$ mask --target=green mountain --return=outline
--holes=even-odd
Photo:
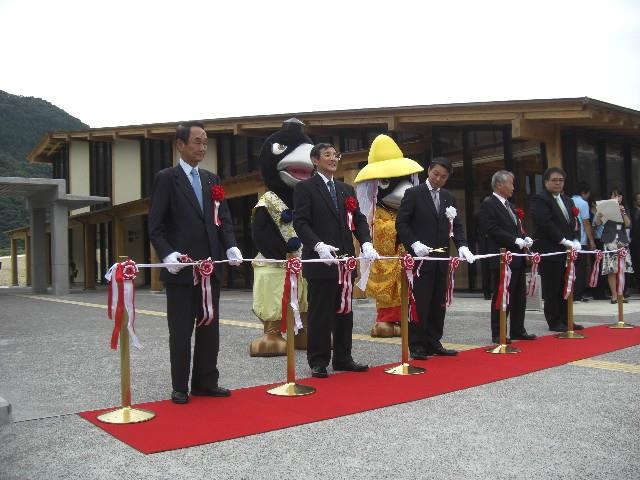
[[[0,176],[42,177],[51,178],[51,169],[50,165],[34,164],[29,164],[26,159],[27,155],[36,145],[47,132],[87,129],[88,126],[51,103],[39,98],[14,95],[0,90]],[[3,232],[28,225],[29,219],[24,200],[20,198],[0,197],[0,252],[6,252],[9,246],[9,239]]]

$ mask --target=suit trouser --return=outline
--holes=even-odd
[[[307,279],[308,321],[308,334],[307,357],[310,367],[327,367],[331,358],[331,338],[333,334],[333,364],[343,364],[351,360],[353,313],[343,314],[336,313],[340,305],[340,294],[342,290],[342,285],[338,285],[338,279]]]
[[[525,265],[524,263],[520,266],[515,268],[511,268],[511,279],[509,287],[509,303],[507,307],[507,311],[510,326],[509,331],[510,335],[518,336],[525,332],[524,322],[526,306],[526,288]],[[491,331],[492,337],[499,337],[499,326],[500,310],[495,308],[496,302],[498,295],[500,271],[496,269],[492,269],[492,291],[493,293],[491,303]]]
[[[566,326],[568,322],[567,313],[567,301],[563,299],[563,293],[565,273],[566,269],[565,264],[565,257],[562,257],[562,261],[551,261],[543,257],[540,264],[540,272],[542,284],[542,293],[544,301],[544,310],[545,318],[550,328],[556,326]]]
[[[201,285],[178,284],[166,283],[167,311],[172,384],[174,390],[187,393],[191,360],[191,339],[196,319],[202,315],[201,300]],[[219,373],[217,367],[217,359],[219,348],[219,306],[220,286],[218,281],[212,276],[211,285],[214,309],[214,319],[210,325],[196,327],[193,354],[193,365],[191,383],[191,389],[208,389],[216,387],[218,383]]]
[[[444,305],[446,296],[448,265],[447,261],[434,261],[436,269],[429,271],[421,271],[420,276],[414,275],[414,296],[419,319],[417,323],[409,322],[409,347],[412,352],[419,352],[424,351],[428,353],[433,350],[441,347],[440,341],[443,335],[444,321],[446,310]]]
[[[589,254],[584,254],[580,253],[575,263],[575,275],[576,275],[574,287],[574,298],[577,300],[581,300],[586,290],[588,282],[588,260]],[[582,250],[587,250],[588,247],[586,245],[582,245]]]

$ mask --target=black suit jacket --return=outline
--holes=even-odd
[[[565,247],[560,244],[563,238],[569,240],[580,240],[580,230],[578,221],[572,214],[572,210],[575,206],[572,200],[564,194],[560,195],[569,215],[569,221],[567,221],[552,194],[545,189],[543,192],[535,195],[531,198],[531,214],[535,229],[533,251],[541,253],[547,253],[565,250]],[[548,261],[565,261],[566,257],[562,255],[554,255],[556,256],[546,257]]]
[[[449,221],[445,214],[446,208],[450,206],[457,208],[455,198],[448,190],[440,189],[439,196],[440,208],[437,213],[428,185],[424,183],[406,190],[399,208],[396,220],[396,228],[398,236],[408,252],[413,252],[411,246],[414,242],[419,241],[432,248],[449,247]],[[453,219],[454,242],[457,248],[467,245],[463,227],[458,216]],[[439,262],[424,262],[423,270],[434,269]],[[447,256],[447,253],[438,255]],[[433,256],[438,256],[434,252]]]
[[[348,227],[344,202],[348,196],[356,197],[352,187],[334,179],[337,197],[338,210],[335,206],[325,183],[321,176],[317,174],[309,179],[299,182],[294,189],[294,205],[293,226],[303,245],[302,254],[302,259],[319,259],[318,255],[313,248],[320,241],[338,248],[337,255],[355,256],[353,241],[353,234],[361,244],[371,242],[371,238],[366,218],[358,208],[352,213],[356,231],[352,232]],[[337,278],[337,266],[318,263],[303,263],[303,275],[307,278]]]
[[[203,211],[199,205],[189,179],[180,165],[160,170],[156,175],[151,194],[148,222],[150,240],[161,260],[174,251],[187,255],[195,261],[211,257],[213,261],[225,258],[226,249],[236,246],[231,215],[226,201],[221,202],[218,215],[223,224],[219,227],[214,224],[213,213],[213,203],[210,192],[213,185],[220,183],[220,179],[213,173],[203,169],[198,169],[203,189]],[[165,282],[188,284],[193,282],[193,272],[191,266],[183,269],[175,276],[165,269],[161,270],[160,279]],[[219,275],[219,267],[215,275]]]
[[[478,221],[482,225],[483,231],[486,236],[486,253],[499,253],[500,248],[504,248],[514,253],[523,253],[515,243],[516,238],[524,238],[515,211],[511,206],[514,216],[518,223],[515,222],[501,201],[494,195],[493,195],[481,204],[479,212]],[[513,256],[511,267],[518,268],[524,264],[524,257]],[[493,257],[489,259],[491,268],[497,269],[499,266],[499,257]]]

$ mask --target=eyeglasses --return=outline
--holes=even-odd
[[[321,158],[326,159],[330,159],[334,158],[339,161],[342,157],[342,153],[336,152],[335,153],[331,152],[326,152],[321,154]]]
[[[550,177],[549,182],[558,183],[564,183],[565,179],[563,178],[551,178]]]

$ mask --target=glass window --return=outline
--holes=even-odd
[[[217,173],[221,179],[228,178],[232,175],[231,171],[232,151],[232,135],[228,134],[221,134],[216,137],[216,143],[218,151],[217,160],[218,160]]]
[[[633,194],[640,192],[640,146],[633,146],[631,150],[631,162],[632,180]],[[630,204],[631,199],[628,199]]]
[[[233,163],[235,167],[232,171],[232,175],[239,175],[248,173],[250,171],[249,166],[249,162],[248,141],[247,137],[243,136],[234,136],[234,148]]]
[[[602,198],[603,194],[608,195],[607,193],[601,191],[599,177],[600,176],[598,160],[597,145],[595,141],[590,139],[578,139],[577,146],[576,160],[577,166],[577,178],[578,182],[585,182],[591,187],[591,198]]]
[[[606,149],[606,177],[607,189],[606,196],[609,197],[611,190],[615,188],[622,189],[623,192],[625,188],[624,164],[621,146],[618,144],[607,142]]]
[[[523,225],[526,231],[531,233],[533,228],[529,213],[530,211],[530,205],[529,201],[531,196],[542,191],[543,187],[542,177],[545,167],[540,143],[533,141],[528,141],[514,140],[512,144],[513,171],[515,176],[515,189],[512,201],[518,208],[522,208],[525,212],[525,216],[523,220]]]

